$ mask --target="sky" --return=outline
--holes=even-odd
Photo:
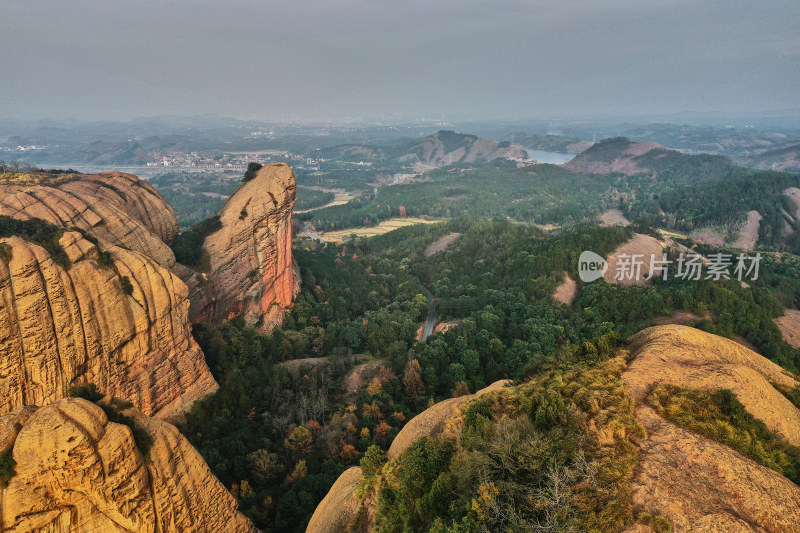
[[[493,119],[609,115],[626,116],[687,111],[737,113],[800,108],[800,1],[791,0],[298,0],[3,0],[0,21],[0,118],[126,119],[143,116],[216,114],[270,120],[335,120],[376,118]]]

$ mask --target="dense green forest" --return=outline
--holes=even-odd
[[[194,332],[221,387],[217,393],[195,405],[182,429],[216,474],[238,496],[244,512],[264,531],[302,531],[314,508],[343,469],[360,461],[371,445],[386,450],[405,421],[435,401],[479,389],[499,379],[538,376],[568,351],[580,359],[596,357],[586,343],[601,338],[626,337],[651,323],[652,319],[682,308],[706,317],[695,326],[725,336],[741,335],[756,346],[760,352],[792,371],[800,371],[800,353],[784,342],[771,319],[800,298],[800,264],[793,258],[767,254],[759,277],[748,290],[735,282],[664,280],[651,286],[625,288],[600,282],[581,284],[578,297],[572,308],[556,303],[551,296],[566,272],[575,272],[578,255],[587,248],[605,255],[631,236],[631,229],[584,226],[547,237],[535,227],[506,221],[458,218],[445,223],[403,228],[372,239],[358,239],[343,246],[310,243],[294,251],[302,272],[302,290],[282,327],[267,336],[248,329],[238,319],[221,326],[195,325]],[[434,294],[439,319],[457,322],[457,327],[416,342],[416,332],[427,314],[426,289]],[[462,234],[448,249],[426,259],[422,251],[433,241],[454,231]],[[381,362],[363,381],[352,380],[352,369],[362,362]]]
[[[500,160],[480,165],[455,165],[428,172],[409,184],[382,187],[365,193],[347,204],[298,215],[299,219],[310,222],[321,231],[376,225],[382,221],[405,213],[411,217],[452,218],[468,212],[472,216],[508,218],[519,222],[565,226],[595,218],[607,209],[619,209],[631,220],[646,220],[652,225],[673,231],[690,232],[705,229],[721,233],[729,243],[735,241],[743,227],[748,211],[757,210],[761,216],[758,245],[761,249],[800,252],[800,223],[793,218],[797,208],[784,192],[787,188],[800,186],[800,176],[772,171],[754,171],[737,166],[722,156],[688,155],[665,149],[657,149],[631,159],[645,172],[629,176],[621,173],[606,175],[591,175],[576,173],[556,165],[532,165],[518,168],[514,162]],[[588,161],[608,162],[625,155],[625,149],[632,144],[626,139],[616,138],[598,143],[580,156]]]
[[[598,216],[603,210],[610,181],[607,177],[576,174],[555,165],[535,165],[519,168],[513,162],[498,160],[485,165],[458,165],[428,172],[424,181],[406,185],[385,186],[380,188],[377,195],[373,192],[362,196],[343,206],[330,207],[310,213],[298,215],[298,219],[311,221],[318,230],[326,230],[375,225],[384,220],[400,214],[400,206],[405,207],[406,214],[413,217],[452,218],[468,212],[471,216],[492,217],[508,217],[514,220],[546,224],[569,224]]]
[[[295,210],[303,210],[318,207],[334,201],[335,194],[330,192],[316,190],[305,187],[297,187],[297,200],[295,206]]]
[[[229,196],[237,189],[241,182],[241,177],[238,173],[221,171],[211,173],[189,172],[182,172],[166,173],[153,177],[149,181],[159,192],[174,210],[181,228],[187,228],[205,219],[215,215],[223,208]]]

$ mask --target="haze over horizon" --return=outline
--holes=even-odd
[[[68,3],[51,0],[8,0],[0,27],[0,69],[0,117],[23,118],[127,119],[140,116],[213,114],[268,119],[338,120],[380,116],[474,119],[596,114],[646,115],[683,112],[740,113],[799,108],[796,89],[800,84],[800,35],[796,32],[800,3],[789,0],[774,1],[766,5],[744,0],[697,2],[686,0],[646,1],[612,0],[599,3],[586,0],[561,0],[489,2],[485,0],[389,3],[376,0],[310,1],[299,4],[238,0],[222,3],[209,0],[123,1],[76,0]]]

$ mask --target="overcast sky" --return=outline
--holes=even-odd
[[[685,111],[738,112],[800,108],[800,1],[796,0],[490,0],[97,0],[3,0],[0,21],[0,117],[104,119],[169,114],[185,115],[216,113],[227,116],[275,119],[339,119],[387,115],[442,118],[521,118],[589,114],[643,114]]]

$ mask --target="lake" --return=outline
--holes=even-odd
[[[555,152],[540,150],[529,149],[525,148],[529,158],[537,160],[539,163],[558,164],[563,164],[573,159],[578,154]]]

